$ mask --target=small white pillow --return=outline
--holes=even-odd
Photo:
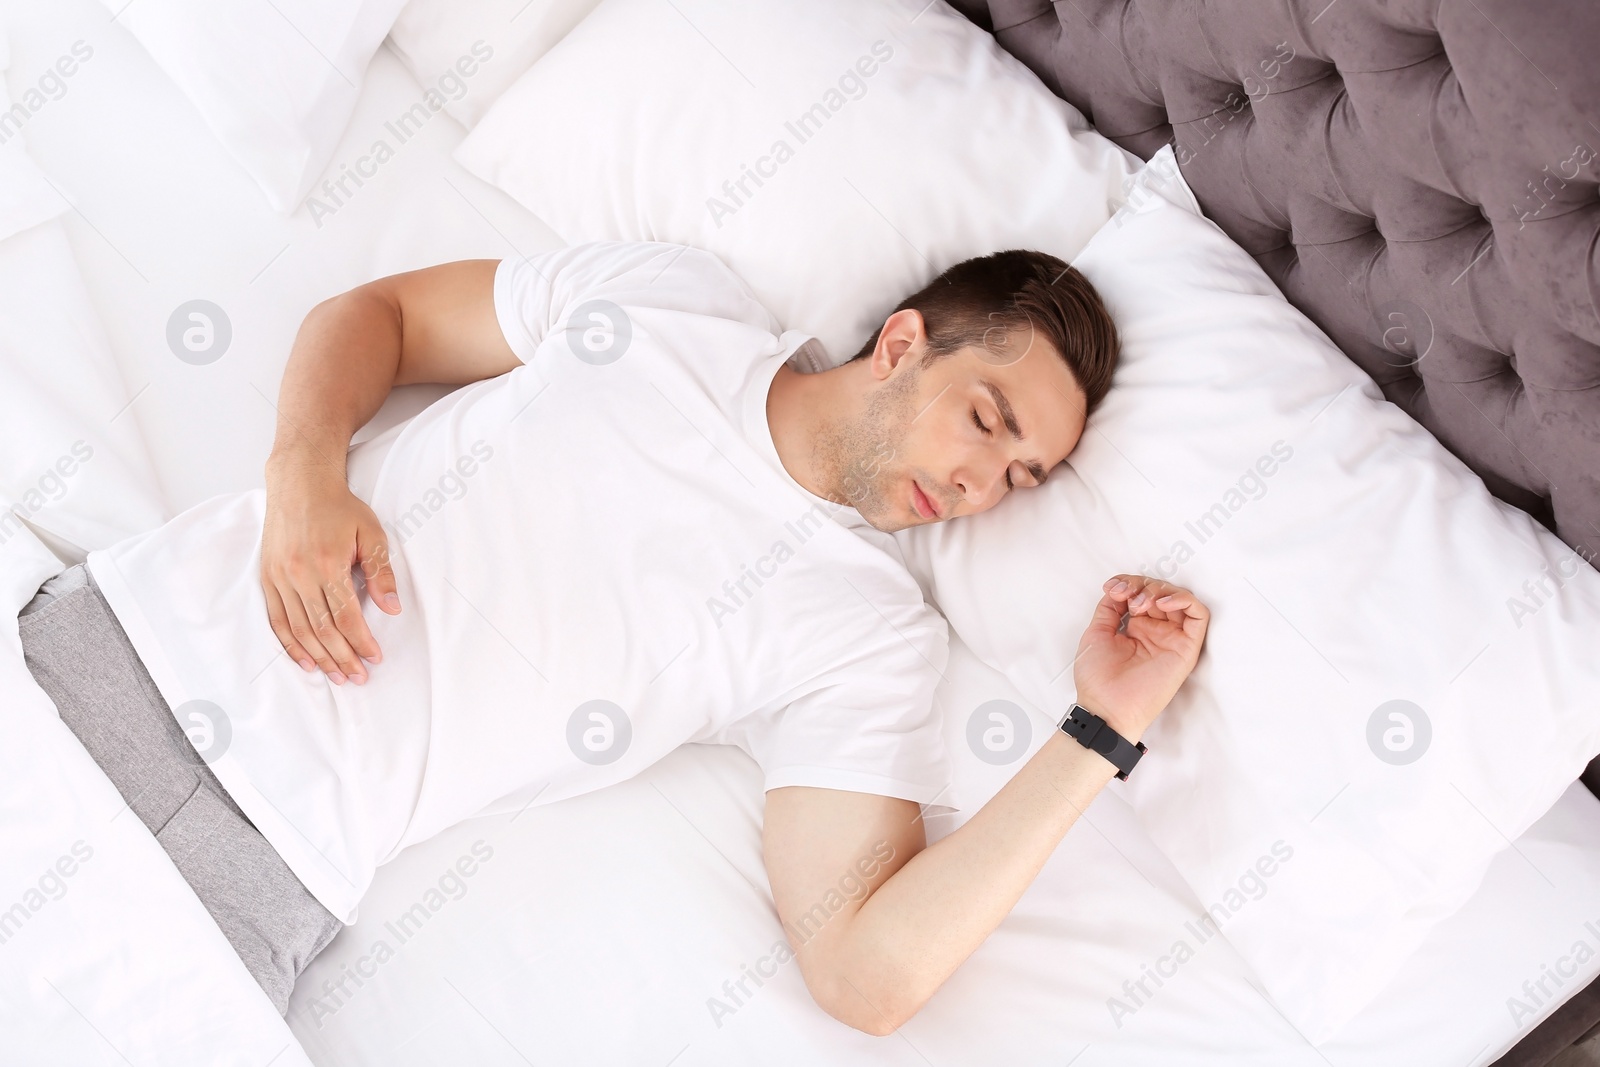
[[[190,100],[233,158],[257,181],[274,209],[287,214],[298,207],[326,166],[352,114],[368,64],[405,0],[135,0],[102,0]]]
[[[1214,610],[1208,643],[1194,675],[1145,739],[1151,751],[1124,788],[1144,824],[1287,1017],[1312,1042],[1324,1041],[1383,989],[1434,926],[1468,901],[1495,855],[1547,811],[1600,748],[1600,574],[1526,514],[1490,496],[1480,479],[1398,408],[1276,289],[1251,258],[1202,216],[1166,147],[1134,182],[1128,203],[1075,260],[1118,321],[1125,351],[1113,387],[1068,463],[1041,488],[1014,493],[988,515],[897,535],[918,578],[968,645],[1059,721],[1073,700],[1072,654],[1105,578],[1118,571],[1152,573],[1192,587]]]
[[[130,402],[135,393],[125,385],[98,312],[86,287],[61,222],[44,222],[0,240],[0,291],[5,294],[4,326],[0,330],[0,547],[30,528],[65,562],[82,562],[87,553],[160,525],[170,516]]]
[[[462,166],[508,193],[572,243],[602,239],[667,241],[708,248],[740,274],[784,326],[817,335],[833,364],[853,356],[899,301],[959,260],[1011,247],[1038,248],[1066,259],[1076,254],[1119,202],[1123,183],[1140,162],[1098,134],[987,34],[942,3],[754,0],[606,0],[502,96],[455,153]]]
[[[23,133],[32,114],[42,108],[48,100],[66,92],[66,79],[76,72],[82,61],[92,57],[94,49],[85,40],[74,42],[40,78],[35,84],[24,86],[15,105],[8,98],[5,80],[0,76],[0,115],[6,119],[0,126],[0,240],[52,218],[66,210],[69,205],[52,187],[27,153]],[[0,11],[0,74],[10,67],[8,30],[4,13]]]
[[[469,130],[476,125],[487,109],[525,71],[559,41],[597,4],[598,0],[412,0],[402,10],[389,35],[396,53],[423,86],[437,89],[446,99],[444,109]]]

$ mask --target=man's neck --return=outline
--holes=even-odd
[[[853,388],[855,372],[866,373],[864,361],[817,373],[803,375],[784,363],[773,378],[766,400],[766,415],[776,451],[784,468],[795,481],[816,496],[835,501],[840,499],[839,487],[832,484],[830,472],[818,469],[816,442],[840,420],[858,416],[861,403],[859,388]]]

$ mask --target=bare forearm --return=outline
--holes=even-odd
[[[395,384],[401,351],[401,324],[395,307],[381,297],[359,288],[321,303],[307,316],[295,340],[280,389],[276,435],[268,465],[268,479],[286,469],[344,479],[346,472],[346,454],[353,434],[377,412]]]
[[[838,991],[839,1017],[868,1032],[886,1032],[910,1018],[1005,918],[1084,808],[1116,773],[1111,764],[1058,731],[988,803],[960,828],[917,854],[873,893],[855,915],[838,948],[837,967],[847,986]]]

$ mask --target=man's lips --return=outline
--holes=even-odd
[[[912,499],[914,508],[923,519],[937,519],[940,513],[938,507],[927,494],[923,492],[919,484],[913,478],[912,483],[913,492]]]

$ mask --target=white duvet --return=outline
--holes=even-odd
[[[166,517],[133,421],[117,417],[128,401],[59,222],[49,218],[66,208],[44,185],[34,185],[30,204],[13,199],[9,221],[31,224],[0,241],[0,292],[6,295],[0,326],[0,539],[0,1034],[0,1061],[6,1065],[219,1064],[280,1067],[310,1063],[287,1027],[157,842],[64,724],[23,663],[16,613],[43,581],[66,566],[35,528],[69,559],[160,522]],[[26,174],[27,165],[11,157],[9,174]]]
[[[12,1065],[175,1064],[288,1065],[309,1063],[290,1031],[151,834],[129,811],[116,790],[57,716],[52,703],[25,669],[17,636],[16,610],[45,578],[61,564],[32,534],[19,534],[0,548],[0,728],[0,941],[0,1060]]]

